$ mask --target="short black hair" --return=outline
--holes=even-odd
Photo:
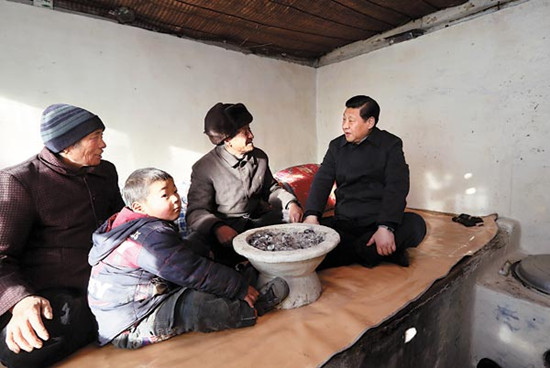
[[[348,108],[360,108],[360,114],[361,118],[365,121],[372,116],[375,120],[375,126],[378,121],[380,112],[380,108],[378,104],[375,100],[368,96],[362,95],[357,95],[347,100],[345,106]]]
[[[143,169],[138,169],[131,173],[129,177],[128,177],[122,190],[122,195],[126,206],[131,207],[134,202],[142,202],[147,198],[151,184],[158,181],[164,181],[173,180],[173,177],[165,171],[155,168],[141,168]]]

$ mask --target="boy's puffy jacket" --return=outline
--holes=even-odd
[[[89,255],[89,262],[92,268],[88,291],[88,301],[98,323],[100,344],[105,345],[120,333],[145,317],[172,293],[182,287],[191,288],[231,299],[237,298],[242,299],[246,296],[248,285],[244,277],[232,269],[195,253],[186,246],[186,241],[180,238],[176,226],[171,222],[135,213],[125,207],[120,213],[114,215],[93,234],[93,246]]]

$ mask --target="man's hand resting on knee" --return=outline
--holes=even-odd
[[[30,295],[24,298],[17,303],[11,310],[12,316],[6,328],[6,343],[9,349],[17,354],[22,350],[30,352],[34,349],[40,349],[45,341],[49,339],[49,335],[42,321],[42,316],[51,320],[53,317],[53,312],[50,304],[48,300],[42,297]]]
[[[377,253],[382,256],[388,256],[395,252],[396,250],[395,240],[393,232],[392,232],[387,229],[383,227],[379,227],[378,229],[369,240],[366,245],[370,246],[376,243]]]

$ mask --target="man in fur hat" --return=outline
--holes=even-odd
[[[302,210],[294,195],[285,190],[274,180],[268,164],[268,158],[265,152],[254,146],[252,133],[249,125],[254,118],[242,103],[217,103],[208,112],[205,118],[205,133],[216,147],[195,163],[192,169],[191,184],[189,189],[186,221],[192,232],[206,240],[206,244],[213,244],[212,250],[216,259],[220,262],[232,266],[245,259],[235,253],[232,247],[232,240],[238,234],[252,228],[281,223],[285,221],[300,222],[302,218]]]

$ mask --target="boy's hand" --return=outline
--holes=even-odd
[[[6,327],[6,344],[10,350],[17,354],[22,350],[30,352],[34,349],[41,349],[43,341],[49,340],[49,335],[42,321],[42,315],[47,319],[53,319],[53,312],[50,304],[48,300],[42,297],[36,296],[27,296],[18,302],[12,309],[12,317]]]
[[[254,305],[259,295],[259,293],[254,287],[250,286],[248,286],[248,290],[247,294],[244,299],[252,309],[254,309]]]

